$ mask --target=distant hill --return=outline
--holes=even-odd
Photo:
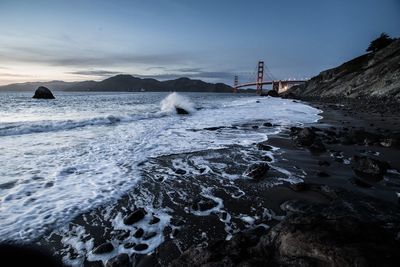
[[[304,84],[292,87],[283,94],[285,96],[307,100],[335,100],[340,101],[347,100],[372,99],[389,99],[395,101],[400,102],[400,39],[397,39],[387,46],[376,52],[368,53],[353,59],[337,67],[322,72]]]
[[[222,83],[209,83],[199,80],[195,80],[187,78],[179,78],[174,80],[160,81],[154,79],[146,78],[142,79],[131,75],[124,75],[120,74],[98,82],[96,81],[70,82],[59,81],[41,82],[35,82],[19,83],[1,86],[0,87],[0,91],[34,91],[40,86],[44,86],[53,91],[112,91],[128,92],[150,91],[156,92],[157,91],[197,92],[208,92],[223,93],[232,92],[232,87]]]

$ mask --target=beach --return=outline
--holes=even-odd
[[[66,226],[36,241],[41,247],[49,249],[66,264],[92,266],[99,266],[107,262],[116,262],[122,266],[127,260],[135,266],[197,265],[214,263],[226,266],[244,264],[290,264],[289,258],[298,262],[300,258],[308,264],[333,261],[324,243],[309,240],[317,253],[296,253],[280,251],[278,257],[274,250],[275,244],[269,244],[269,257],[254,249],[265,243],[265,239],[290,218],[299,214],[308,219],[325,211],[328,218],[343,218],[347,221],[356,220],[356,227],[375,234],[368,234],[370,239],[360,244],[357,240],[362,233],[355,231],[353,236],[348,236],[346,227],[341,233],[346,242],[352,244],[351,252],[335,251],[334,263],[351,265],[357,257],[372,263],[394,266],[399,262],[396,254],[388,248],[386,257],[378,256],[371,258],[367,252],[370,244],[391,244],[396,248],[395,238],[400,216],[398,209],[398,193],[400,186],[400,161],[397,157],[399,148],[397,127],[399,123],[398,114],[379,114],[373,111],[367,113],[355,112],[346,105],[311,103],[315,108],[322,110],[321,117],[317,122],[296,126],[284,126],[279,133],[245,146],[235,144],[216,149],[173,154],[152,158],[142,164],[142,180],[115,204],[102,206],[77,216]],[[388,165],[381,177],[365,177],[356,171],[355,156],[376,159]],[[198,131],[218,133],[236,127],[249,134],[278,126],[268,120],[260,120],[239,125],[202,129]],[[389,236],[382,242],[376,240],[379,231],[372,231],[367,227],[377,227]],[[308,135],[299,139],[298,133],[307,128],[312,132],[313,140],[308,143]],[[329,230],[326,234],[334,240],[336,232]],[[295,247],[307,246],[300,238]],[[336,226],[339,230],[346,224],[339,220]],[[315,225],[325,225],[323,219],[319,218]]]

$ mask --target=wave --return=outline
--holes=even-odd
[[[175,92],[174,92],[165,97],[161,102],[161,110],[164,112],[176,112],[176,108],[180,108],[185,110],[191,113],[195,111],[194,104],[187,98]]]
[[[156,112],[154,113],[150,113],[140,114],[121,116],[110,115],[102,117],[98,117],[86,119],[78,120],[68,120],[62,121],[58,120],[52,121],[52,120],[29,122],[19,122],[3,124],[3,127],[0,126],[0,136],[6,136],[21,135],[38,133],[51,132],[62,131],[91,126],[115,125],[119,123],[127,123],[136,121],[141,120],[157,118],[169,115],[161,112]]]

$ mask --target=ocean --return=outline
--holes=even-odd
[[[143,164],[156,158],[187,153],[200,152],[196,160],[207,167],[207,154],[201,152],[222,149],[233,145],[245,148],[254,144],[268,139],[268,136],[279,133],[285,127],[300,125],[317,121],[320,117],[318,109],[290,100],[245,94],[173,93],[107,93],[79,92],[73,93],[55,92],[56,100],[39,100],[31,98],[31,93],[10,93],[2,92],[0,99],[0,241],[10,240],[27,242],[39,238],[49,231],[65,225],[78,215],[117,201],[133,189],[143,178]],[[184,116],[176,114],[175,106],[183,108],[191,113]],[[247,130],[251,123],[260,123],[258,129]],[[241,177],[226,174],[223,179],[234,180]],[[262,126],[265,121],[269,123],[268,127]],[[169,179],[173,179],[173,175],[169,175]]]

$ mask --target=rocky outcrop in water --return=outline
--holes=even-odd
[[[55,98],[51,91],[47,88],[43,86],[40,86],[35,92],[33,98],[40,99],[55,99]]]
[[[400,40],[396,39],[393,43],[382,49],[376,52],[366,54],[349,61],[337,67],[322,72],[304,84],[293,87],[284,93],[283,96],[297,98],[307,100],[333,100],[341,102],[345,99],[353,100],[362,99],[367,100],[372,98],[375,103],[378,99],[384,102],[400,102]]]

